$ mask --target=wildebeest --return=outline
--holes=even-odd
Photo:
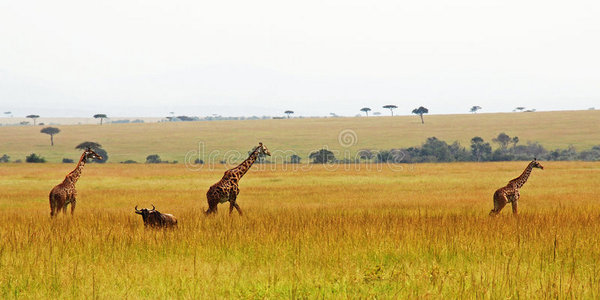
[[[146,208],[139,210],[136,204],[135,209],[135,213],[141,215],[145,226],[156,227],[168,227],[177,226],[177,220],[173,215],[169,214],[163,214],[156,210],[154,204],[152,209],[150,210]]]

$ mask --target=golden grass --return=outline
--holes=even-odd
[[[355,152],[360,149],[386,149],[421,145],[427,137],[434,136],[449,142],[458,141],[467,148],[473,136],[479,135],[489,142],[501,132],[520,137],[521,142],[538,141],[548,149],[563,148],[573,145],[579,150],[586,150],[600,142],[600,111],[560,111],[556,112],[438,115],[425,116],[426,124],[421,124],[418,116],[302,119],[192,122],[129,124],[87,125],[57,126],[62,130],[55,138],[55,147],[50,147],[49,135],[39,133],[41,126],[0,126],[1,155],[7,153],[14,160],[35,152],[54,162],[60,162],[63,157],[77,159],[81,153],[73,147],[84,141],[94,141],[103,145],[110,155],[109,162],[118,162],[130,159],[143,162],[148,154],[158,154],[165,160],[182,162],[187,152],[197,150],[200,143],[204,144],[206,152],[234,150],[245,154],[261,140],[272,150],[292,150],[306,160],[309,153],[325,146],[332,150]],[[356,132],[357,142],[348,148],[341,147],[337,137],[343,129]]]
[[[600,186],[600,163],[564,162],[544,162],[545,170],[536,170],[521,192],[520,217],[513,219],[508,206],[497,219],[488,217],[494,190],[522,172],[525,162],[403,165],[400,171],[356,169],[352,166],[339,166],[334,172],[318,165],[302,171],[261,169],[257,165],[242,179],[239,203],[246,216],[227,215],[228,206],[221,205],[218,216],[207,218],[201,215],[206,206],[205,191],[222,176],[223,167],[192,172],[179,165],[88,165],[78,185],[79,199],[75,217],[65,216],[50,220],[47,193],[73,166],[58,164],[2,164],[0,172],[0,298],[238,298],[527,298],[600,298],[599,234],[600,230]],[[176,230],[144,230],[141,218],[132,212],[135,205],[148,206],[153,202],[161,212],[173,213],[180,221]]]

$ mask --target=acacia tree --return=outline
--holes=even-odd
[[[479,106],[472,106],[470,110],[470,112],[475,113],[479,110],[480,110],[483,108]]]
[[[103,158],[102,160],[92,160],[89,162],[105,163],[108,159],[108,153],[104,150],[100,144],[93,142],[86,141],[86,142],[81,143],[75,147],[75,149],[84,150],[88,148],[89,148],[93,150]]]
[[[365,113],[368,118],[368,112],[372,110],[371,109],[367,107],[364,107],[359,110],[365,112]]]
[[[44,133],[50,135],[51,139],[51,146],[53,146],[53,137],[54,135],[59,133],[60,131],[61,130],[55,127],[46,127],[40,130],[42,131],[39,132]]]
[[[95,114],[93,117],[97,119],[100,118],[101,122],[100,125],[104,124],[103,123],[103,119],[108,117],[107,116],[106,114]]]
[[[421,119],[423,125],[424,123],[423,114],[427,114],[429,111],[428,109],[422,106],[418,107],[420,108],[413,109],[412,113],[415,114],[419,115]]]
[[[39,118],[39,115],[27,115],[26,118],[31,118],[33,120],[34,124],[35,127],[36,124],[36,119]]]
[[[397,108],[397,106],[395,105],[384,105],[383,108],[389,109],[391,112],[391,116],[395,115],[393,114],[393,110]]]
[[[287,110],[283,113],[287,114],[287,118],[289,119],[291,114],[294,114],[294,111],[288,110]]]

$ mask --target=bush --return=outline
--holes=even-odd
[[[156,154],[154,154],[146,157],[146,163],[154,164],[161,163],[162,161],[160,158],[160,156]]]
[[[9,156],[5,154],[4,155],[0,157],[0,163],[8,163],[10,160],[10,156]]]
[[[74,160],[72,159],[67,158],[63,158],[62,161],[62,163],[74,163]]]
[[[45,163],[46,161],[43,157],[36,155],[38,154],[32,153],[30,155],[26,157],[26,162],[31,163]]]
[[[301,161],[301,157],[295,154],[290,157],[290,163],[293,164],[299,164]]]
[[[201,159],[197,158],[194,162],[196,164],[204,164],[204,161]]]
[[[137,162],[133,160],[126,160],[121,162],[123,164],[136,164]]]
[[[309,156],[310,159],[313,159],[313,163],[321,163],[319,164],[332,163],[336,161],[334,154],[334,153],[326,149],[322,149],[311,153]]]
[[[377,162],[396,163],[400,163],[404,159],[405,155],[401,150],[397,149],[392,149],[390,150],[384,150],[377,153],[376,158]]]

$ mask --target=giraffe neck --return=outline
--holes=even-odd
[[[259,147],[252,152],[246,160],[232,170],[237,174],[238,174],[240,179],[247,172],[257,159],[258,157],[258,153]]]
[[[518,177],[510,181],[509,184],[511,184],[515,187],[517,188],[521,188],[526,182],[531,173],[533,168],[532,163],[530,163],[525,169],[522,174]]]
[[[69,182],[74,185],[78,180],[81,175],[82,171],[83,168],[86,162],[85,156],[85,152],[81,157],[79,161],[74,170],[69,173],[65,178],[65,182]]]

